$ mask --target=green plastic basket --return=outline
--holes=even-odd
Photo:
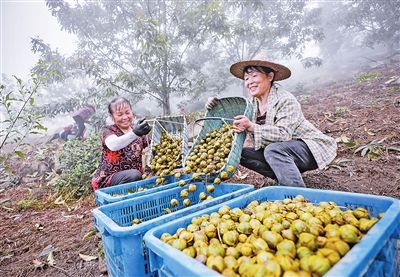
[[[184,159],[184,166],[191,152],[193,151],[195,146],[204,138],[206,134],[214,129],[219,129],[223,125],[227,123],[232,124],[233,122],[233,118],[238,115],[244,115],[251,119],[253,108],[250,102],[244,98],[240,97],[228,97],[224,98],[218,99],[217,104],[212,108],[206,112],[205,117],[197,120],[196,122],[200,121],[204,121],[204,125],[202,126],[201,130],[197,136],[195,141]],[[233,172],[228,172],[226,167],[231,166],[237,167],[240,161],[242,149],[246,136],[246,132],[242,132],[240,133],[235,133],[232,143],[232,147],[225,166],[213,174],[203,174],[200,178],[212,181],[223,171],[227,172],[229,178],[233,176]]]
[[[177,116],[168,116],[155,118],[154,120],[150,150],[154,144],[159,143],[163,132],[172,135],[181,137],[183,139],[182,144],[182,157],[181,164],[184,165],[184,158],[187,154],[189,150],[188,141],[188,137],[187,124],[185,116],[181,115]],[[149,166],[153,156],[152,150],[151,150],[146,162]]]

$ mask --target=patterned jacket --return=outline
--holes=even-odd
[[[324,134],[305,118],[302,112],[300,104],[292,94],[276,86],[272,86],[268,98],[267,111],[265,125],[256,125],[254,129],[254,145],[256,150],[264,148],[270,143],[297,139],[302,140],[306,143],[313,155],[320,169],[324,168],[328,164],[333,161],[336,156],[337,145],[335,139]],[[258,110],[258,103],[256,99],[252,97],[253,111],[252,121],[255,122]]]

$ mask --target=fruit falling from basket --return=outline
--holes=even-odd
[[[253,201],[243,208],[223,206],[216,212],[192,218],[191,223],[184,228],[179,228],[175,234],[163,233],[160,239],[186,254],[225,276],[322,276],[331,269],[368,231],[381,218],[382,214],[375,218],[370,215],[366,209],[360,207],[354,210],[344,210],[333,202],[309,203],[303,196],[299,195],[292,199],[287,198],[281,201],[265,202]]]
[[[161,137],[160,142],[153,145],[152,149],[153,155],[150,165],[150,169],[154,172],[156,176],[160,176],[160,185],[163,181],[162,178],[167,175],[171,174],[174,169],[181,166],[182,152],[182,139],[181,137],[168,134],[164,133]]]

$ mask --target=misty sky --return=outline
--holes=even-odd
[[[60,26],[55,18],[50,13],[47,8],[44,0],[29,0],[31,1],[16,0],[12,1],[8,0],[0,0],[1,22],[1,65],[0,72],[10,76],[15,75],[23,77],[29,74],[29,71],[39,57],[31,52],[30,38],[38,36],[53,47],[58,49],[61,53],[72,53],[74,49],[74,36],[64,31],[61,31]]]

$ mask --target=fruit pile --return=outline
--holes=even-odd
[[[163,177],[172,173],[173,169],[181,166],[182,152],[182,138],[178,136],[175,136],[164,133],[161,137],[159,143],[155,143],[152,148],[153,157],[150,164],[150,168],[155,174],[157,176]]]
[[[322,276],[348,252],[379,219],[370,216],[365,208],[358,208],[354,210],[343,210],[333,202],[322,202],[315,204],[307,202],[303,196],[299,195],[292,199],[285,199],[281,201],[267,202],[252,201],[243,209],[224,206],[217,211],[210,214],[192,218],[191,223],[185,228],[179,228],[175,234],[163,233],[160,239],[225,276]]]
[[[197,175],[202,174],[214,174],[224,168],[228,159],[231,149],[234,136],[234,132],[231,125],[225,124],[219,129],[214,129],[206,134],[192,150],[186,160],[184,171],[186,173],[193,173]],[[220,174],[219,181],[228,177],[227,171]],[[234,167],[230,166],[229,171],[234,172]]]

